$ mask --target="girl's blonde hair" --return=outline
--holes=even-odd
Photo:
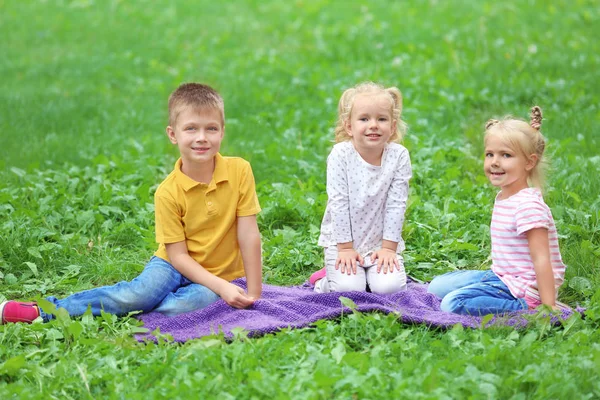
[[[533,153],[537,156],[537,161],[533,168],[529,171],[528,181],[530,185],[536,187],[541,190],[543,186],[547,164],[546,158],[543,157],[546,144],[546,141],[540,130],[542,123],[542,109],[538,106],[534,106],[531,110],[529,123],[509,116],[501,120],[490,119],[485,126],[486,130],[484,140],[485,144],[489,135],[496,135],[512,149],[516,152],[520,152],[528,160]]]
[[[349,140],[351,139],[346,130],[346,125],[350,117],[355,100],[358,95],[365,94],[382,94],[388,96],[390,101],[390,111],[392,116],[392,120],[396,122],[396,130],[391,136],[389,140],[390,142],[394,141],[399,142],[405,134],[406,128],[406,124],[401,120],[402,104],[402,95],[399,89],[395,87],[384,88],[382,85],[371,82],[365,82],[359,84],[352,88],[345,90],[340,99],[338,106],[338,120],[335,129],[335,142],[337,143]]]

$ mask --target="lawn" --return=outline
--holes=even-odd
[[[165,136],[167,95],[183,81],[201,81],[215,86],[225,98],[227,129],[222,154],[242,156],[251,162],[263,211],[258,218],[263,240],[264,280],[275,285],[301,284],[323,261],[316,242],[325,204],[325,161],[332,144],[337,102],[344,88],[369,79],[400,88],[405,98],[403,116],[410,129],[403,143],[410,151],[414,171],[404,232],[407,273],[422,280],[459,268],[489,268],[489,226],[494,193],[483,173],[482,132],[486,120],[509,114],[525,119],[532,104],[542,106],[551,167],[544,198],[554,213],[567,272],[560,300],[587,308],[584,318],[576,316],[554,327],[543,314],[533,317],[529,328],[440,329],[400,324],[395,315],[353,314],[305,328],[247,340],[242,333],[231,342],[217,336],[175,345],[166,336],[157,343],[137,343],[132,334],[140,329],[136,320],[105,315],[41,324],[0,326],[0,398],[292,398],[296,399],[455,398],[599,398],[600,340],[600,204],[599,157],[600,99],[600,10],[595,1],[346,1],[188,1],[0,0],[0,300],[58,296],[135,277],[155,250],[152,196],[159,182],[170,172],[178,155]]]

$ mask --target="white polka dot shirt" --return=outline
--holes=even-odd
[[[351,141],[335,144],[327,160],[327,188],[328,200],[318,243],[320,246],[327,247],[342,243],[353,242],[354,249],[363,256],[381,248],[382,240],[398,242],[397,252],[401,253],[405,247],[401,236],[408,195],[408,182],[412,175],[409,153],[405,147],[397,143],[388,143],[383,152],[381,166],[375,166],[366,162],[355,149]]]

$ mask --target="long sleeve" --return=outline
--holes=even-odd
[[[385,205],[384,220],[383,239],[395,242],[401,242],[402,238],[401,234],[404,221],[409,187],[409,181],[412,176],[412,171],[410,159],[408,151],[405,148],[398,161],[397,167],[394,174],[392,182],[389,188]]]
[[[340,152],[332,151],[327,162],[327,191],[332,222],[332,228],[333,239],[338,243],[344,243],[353,241],[351,224],[349,196],[346,160],[341,156]]]

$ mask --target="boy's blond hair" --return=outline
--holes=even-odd
[[[389,140],[391,142],[393,141],[400,142],[405,133],[406,129],[406,124],[401,120],[402,104],[402,95],[399,89],[395,87],[384,88],[382,85],[372,82],[365,82],[359,84],[352,88],[345,90],[340,99],[338,106],[338,120],[335,129],[335,142],[337,143],[351,139],[346,130],[347,123],[350,118],[355,99],[359,95],[365,94],[374,95],[382,94],[388,96],[390,101],[390,110],[393,121],[396,121],[396,130],[391,136]]]
[[[170,95],[168,103],[169,119],[169,126],[175,126],[178,117],[182,110],[188,107],[195,109],[213,109],[218,110],[221,114],[221,122],[224,126],[224,101],[220,94],[214,89],[208,85],[197,83],[183,83]]]
[[[545,139],[540,130],[542,123],[542,109],[538,106],[534,106],[531,110],[529,124],[525,121],[508,116],[501,120],[489,119],[485,126],[485,130],[484,143],[486,143],[489,136],[494,135],[498,137],[512,149],[516,152],[521,153],[527,160],[534,153],[537,157],[537,161],[535,165],[529,172],[528,180],[529,184],[541,190],[544,184],[545,172],[547,168],[547,160],[543,157],[545,149],[546,143]]]

